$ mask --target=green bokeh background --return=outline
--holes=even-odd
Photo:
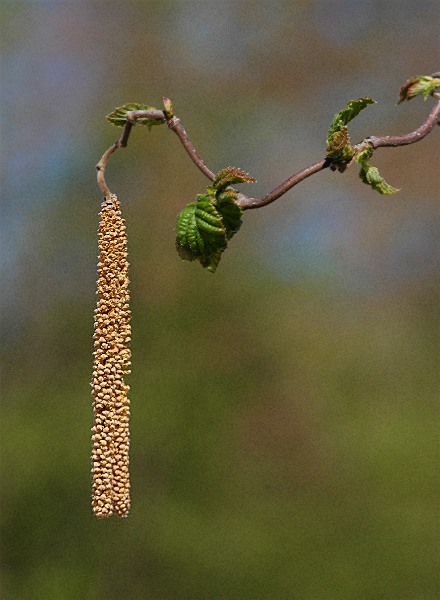
[[[151,599],[433,600],[439,597],[440,547],[438,503],[439,294],[438,131],[414,146],[376,152],[375,163],[389,183],[402,189],[395,197],[381,198],[358,180],[356,170],[315,175],[269,207],[247,213],[215,276],[179,259],[174,248],[174,217],[207,183],[166,128],[134,129],[128,148],[113,155],[107,170],[108,183],[122,201],[129,234],[133,340],[131,476],[133,509],[127,519],[97,521],[90,509],[90,456],[92,339],[99,197],[93,166],[119,133],[102,118],[115,107],[131,100],[161,106],[161,96],[169,96],[199,152],[214,171],[232,164],[254,175],[259,183],[241,188],[252,195],[264,194],[293,172],[322,157],[328,124],[349,99],[370,95],[380,103],[364,111],[351,126],[354,142],[369,134],[406,133],[421,124],[433,100],[396,105],[398,90],[408,77],[438,70],[438,1],[253,1],[112,1],[3,2],[0,9],[2,68],[2,328],[1,495],[2,545],[1,598],[6,600]]]

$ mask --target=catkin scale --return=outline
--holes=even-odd
[[[119,199],[114,195],[109,193],[102,201],[98,233],[99,245],[99,254],[97,288],[98,299],[94,315],[94,365],[91,385],[92,389],[94,420],[92,431],[92,507],[96,517],[103,518],[114,515],[122,517],[128,514],[130,507],[129,453],[129,426],[130,406],[128,396],[129,387],[124,380],[124,376],[130,373],[130,361],[131,355],[129,347],[131,331],[130,325],[128,264],[127,241],[125,223],[121,215]]]

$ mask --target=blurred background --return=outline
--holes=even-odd
[[[90,457],[92,337],[100,195],[94,165],[119,134],[104,118],[114,107],[134,100],[161,108],[162,95],[170,97],[195,146],[213,171],[237,165],[259,180],[240,189],[250,195],[263,195],[297,170],[323,157],[328,125],[348,100],[371,95],[376,101],[349,126],[353,142],[369,135],[409,133],[422,123],[433,106],[431,99],[396,105],[399,89],[409,77],[439,70],[438,0],[364,1],[339,0],[93,1],[3,1],[1,5],[2,379],[1,491],[2,543],[1,597],[6,600],[197,599],[435,600],[439,592],[438,450],[440,217],[438,207],[438,130],[413,147],[378,150],[373,162],[389,183],[402,191],[384,198],[360,182],[354,166],[343,175],[325,171],[307,180],[270,206],[245,213],[241,231],[231,242],[215,275],[178,258],[174,245],[175,215],[208,185],[173,135],[163,127],[134,129],[128,148],[113,155],[107,169],[107,183],[121,199],[129,233],[132,306],[132,511],[127,519],[96,520],[90,506]]]

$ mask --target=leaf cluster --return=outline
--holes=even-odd
[[[368,97],[356,100],[352,100],[348,102],[345,108],[335,115],[328,131],[327,140],[327,149],[326,156],[337,161],[347,163],[351,161],[355,154],[355,149],[350,143],[350,138],[348,132],[347,124],[352,120],[367,106],[376,102],[372,99]]]
[[[237,168],[228,167],[217,174],[211,186],[207,187],[207,193],[196,195],[196,201],[187,205],[177,217],[176,232],[176,248],[181,258],[188,261],[198,260],[202,266],[211,272],[215,272],[224,251],[227,247],[229,241],[240,228],[243,211],[236,202],[237,191],[228,186],[238,183],[255,182],[254,178]]]
[[[376,103],[373,99],[367,97],[349,101],[344,109],[335,115],[329,129],[327,139],[327,148],[326,157],[342,171],[354,160],[361,165],[359,176],[363,182],[369,185],[375,190],[383,195],[395,194],[398,190],[387,183],[380,175],[377,168],[368,163],[371,158],[374,150],[370,145],[365,148],[360,149],[351,145],[347,125],[352,120],[365,108],[369,105]]]

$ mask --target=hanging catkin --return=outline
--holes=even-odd
[[[109,194],[104,197],[101,207],[99,230],[99,254],[97,288],[98,299],[94,319],[94,363],[92,385],[94,420],[92,431],[92,508],[97,517],[104,518],[112,515],[127,516],[130,508],[129,455],[129,417],[130,413],[128,394],[129,387],[124,381],[124,376],[130,373],[130,325],[128,263],[126,227],[121,215],[120,204],[116,195]]]

